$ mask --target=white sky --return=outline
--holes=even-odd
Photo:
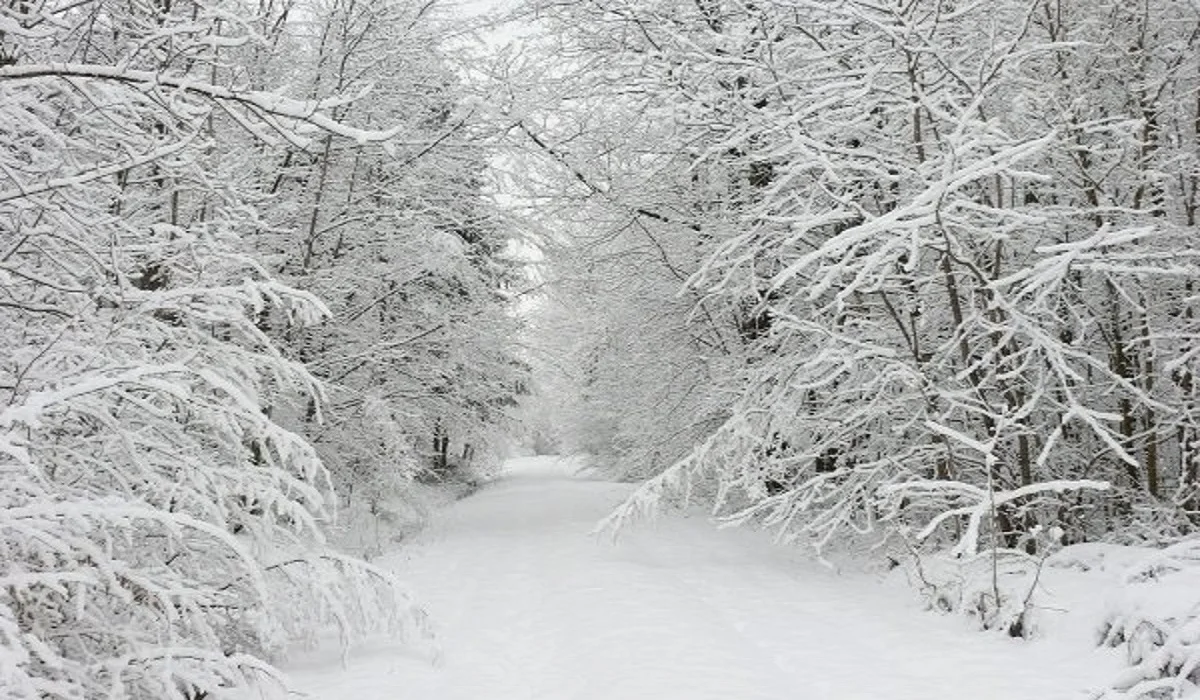
[[[489,14],[498,15],[519,5],[521,0],[444,0],[441,6],[449,16],[462,18],[466,20],[478,20]],[[502,46],[519,37],[530,29],[529,25],[521,22],[499,23],[479,34],[485,45],[494,48]]]

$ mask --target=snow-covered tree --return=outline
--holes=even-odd
[[[223,147],[221,129],[241,129],[253,140],[282,140],[306,149],[328,138],[385,142],[391,132],[345,126],[336,112],[343,99],[315,101],[248,84],[239,56],[264,38],[255,21],[280,22],[238,2],[8,2],[0,8],[0,351],[5,358],[0,369],[0,473],[0,694],[16,698],[144,697],[167,698],[236,697],[249,686],[268,692],[279,677],[266,660],[319,624],[338,623],[345,634],[396,628],[414,613],[390,575],[320,549],[320,523],[327,515],[328,475],[312,446],[271,419],[271,409],[295,396],[321,400],[321,386],[303,366],[285,356],[255,321],[267,313],[299,328],[329,315],[316,296],[278,282],[244,243],[262,225],[257,195],[239,175],[253,155]]]
[[[719,510],[734,520],[769,524],[820,547],[860,533],[921,533],[920,546],[1028,550],[1050,522],[1063,526],[1070,541],[1126,532],[1152,512],[1160,534],[1186,532],[1195,525],[1194,402],[1195,206],[1195,10],[1180,3],[999,2],[974,5],[941,2],[611,2],[543,3],[538,11],[566,47],[554,46],[559,73],[545,91],[563,95],[541,131],[530,127],[527,144],[574,180],[571,202],[601,226],[574,236],[569,247],[601,284],[579,285],[576,293],[649,339],[661,328],[650,321],[658,311],[675,330],[647,343],[663,356],[715,331],[724,341],[721,351],[703,350],[705,394],[722,398],[706,415],[723,417],[668,466],[645,460],[655,444],[668,444],[678,424],[641,419],[638,432],[611,431],[611,447],[658,473],[634,502],[645,506],[671,487],[710,485]],[[680,391],[680,380],[657,366],[635,382],[600,385],[597,404],[651,412]],[[636,366],[649,355],[635,342],[604,343],[605,323],[584,366]],[[977,529],[969,526],[981,492],[990,507]],[[625,264],[636,249],[659,266]]]
[[[508,309],[506,291],[520,276],[505,254],[511,233],[484,193],[484,129],[438,43],[439,19],[431,2],[334,0],[304,4],[304,21],[289,25],[282,40],[294,50],[259,68],[268,73],[291,72],[298,88],[314,95],[365,94],[334,109],[339,117],[365,125],[395,124],[396,137],[384,143],[354,143],[326,135],[313,149],[286,145],[265,155],[259,180],[273,202],[256,246],[279,274],[292,283],[317,294],[331,306],[331,318],[317,329],[283,334],[283,343],[330,387],[332,394],[321,422],[311,410],[296,423],[332,467],[339,490],[377,500],[418,475],[440,472],[450,463],[491,460],[521,373],[510,344],[516,322]]]

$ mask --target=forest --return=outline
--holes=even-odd
[[[911,571],[931,606],[975,616],[982,627],[1025,638],[1034,627],[1030,597],[1048,557],[1065,547],[1095,543],[1156,549],[1143,579],[1200,572],[1200,5],[1190,0],[528,0],[476,17],[437,0],[0,0],[0,693],[3,697],[216,699],[287,687],[276,661],[333,629],[343,645],[378,632],[424,635],[430,622],[396,573],[338,536],[356,519],[421,521],[431,502],[467,494],[516,447],[581,455],[608,478],[638,485],[597,527],[613,533],[674,507],[702,506],[718,523],[761,528],[821,561],[848,555]],[[1114,616],[1101,642],[1138,648],[1111,697],[1182,697],[1200,685],[1200,594],[1166,617]]]

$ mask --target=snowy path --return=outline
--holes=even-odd
[[[435,623],[443,658],[435,665],[400,647],[379,648],[351,657],[347,666],[310,659],[292,670],[298,688],[321,700],[757,700],[888,699],[1055,700],[1086,697],[1085,688],[1098,680],[1094,653],[1085,646],[1017,642],[968,630],[966,621],[918,611],[913,594],[885,588],[864,575],[839,575],[803,561],[797,553],[773,545],[761,533],[715,530],[701,518],[669,517],[626,534],[616,544],[587,535],[594,523],[628,492],[629,486],[572,478],[555,459],[513,460],[509,476],[445,511],[419,542],[387,562],[413,584]]]

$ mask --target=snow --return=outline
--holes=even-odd
[[[836,572],[806,560],[798,550],[776,545],[762,532],[715,528],[705,518],[671,514],[622,532],[615,541],[590,535],[595,524],[631,493],[632,487],[576,474],[574,462],[548,457],[512,459],[503,477],[437,515],[424,534],[380,562],[410,582],[436,628],[438,652],[429,654],[414,646],[380,644],[352,654],[344,664],[332,652],[316,651],[293,658],[289,668],[295,688],[316,700],[478,700],[720,699],[725,700],[917,699],[1052,700],[1086,697],[1120,668],[1119,654],[1071,635],[1023,641],[974,630],[966,619],[923,611],[913,590],[882,583],[878,574]]]

